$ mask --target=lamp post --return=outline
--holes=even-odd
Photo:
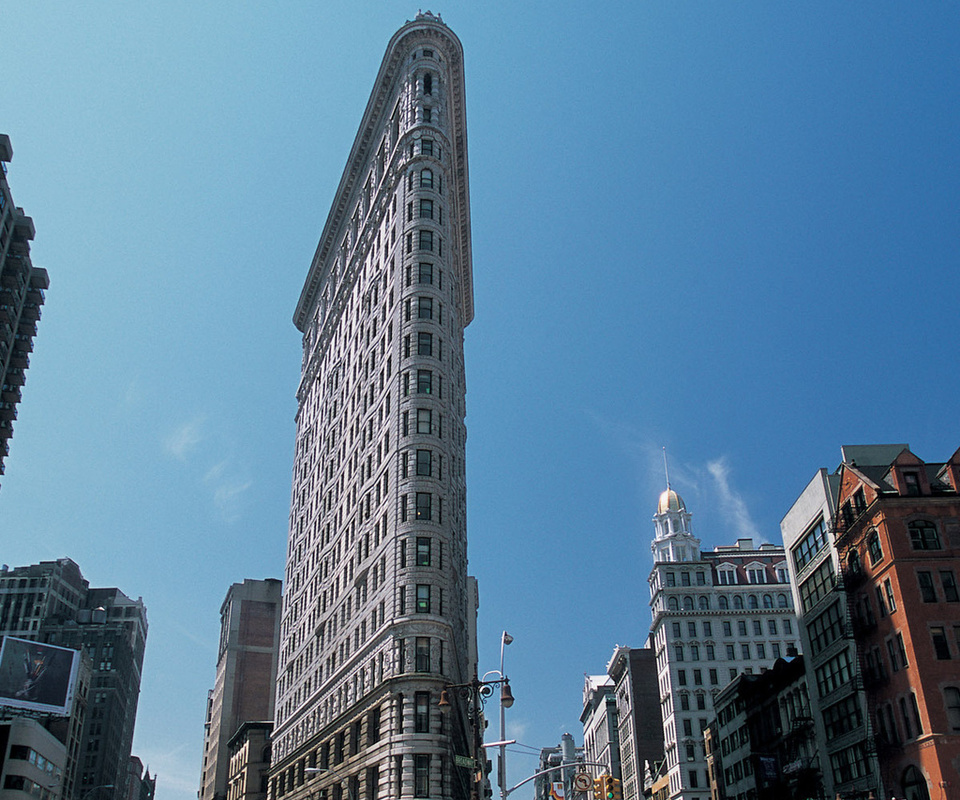
[[[474,783],[473,797],[479,798],[478,786],[483,774],[481,763],[483,757],[482,724],[483,709],[486,701],[493,693],[496,687],[500,687],[501,703],[501,721],[502,719],[502,708],[512,706],[514,700],[507,678],[498,672],[499,677],[489,680],[481,680],[475,676],[468,684],[449,684],[442,690],[438,706],[445,711],[451,706],[450,691],[455,691],[460,698],[466,701],[469,718],[474,731],[474,757],[479,773]],[[501,749],[505,746],[501,738]],[[484,678],[488,675],[493,673],[485,673]]]

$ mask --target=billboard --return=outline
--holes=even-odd
[[[22,709],[57,715],[69,715],[72,704],[74,688],[79,666],[79,651],[67,648],[6,636],[0,648],[0,706]]]

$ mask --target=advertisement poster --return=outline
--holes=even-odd
[[[3,639],[0,649],[0,706],[18,708],[56,715],[69,715],[73,697],[74,685],[79,664],[79,651],[8,636]]]

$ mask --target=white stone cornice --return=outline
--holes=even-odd
[[[467,168],[465,102],[462,47],[456,35],[437,18],[424,16],[408,23],[395,34],[388,46],[324,228],[292,320],[298,329],[305,332],[325,278],[329,272],[329,264],[348,218],[348,210],[354,206],[361,179],[379,141],[373,137],[387,122],[386,103],[397,95],[396,83],[402,76],[401,66],[416,46],[423,42],[435,41],[443,47],[448,67],[450,115],[453,123],[451,142],[454,189],[452,193],[459,230],[455,267],[458,271],[465,327],[473,318],[472,263],[468,175]]]

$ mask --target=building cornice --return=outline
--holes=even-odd
[[[452,124],[451,146],[455,211],[458,222],[458,245],[455,256],[460,277],[464,327],[473,319],[472,255],[467,156],[465,97],[462,46],[458,38],[438,17],[420,14],[416,20],[406,23],[393,37],[388,46],[314,256],[293,317],[294,324],[302,332],[306,331],[314,308],[351,210],[355,205],[365,169],[379,141],[377,134],[383,128],[387,102],[396,95],[396,83],[401,77],[401,65],[412,49],[412,41],[437,41],[445,45],[450,79],[449,99]]]

